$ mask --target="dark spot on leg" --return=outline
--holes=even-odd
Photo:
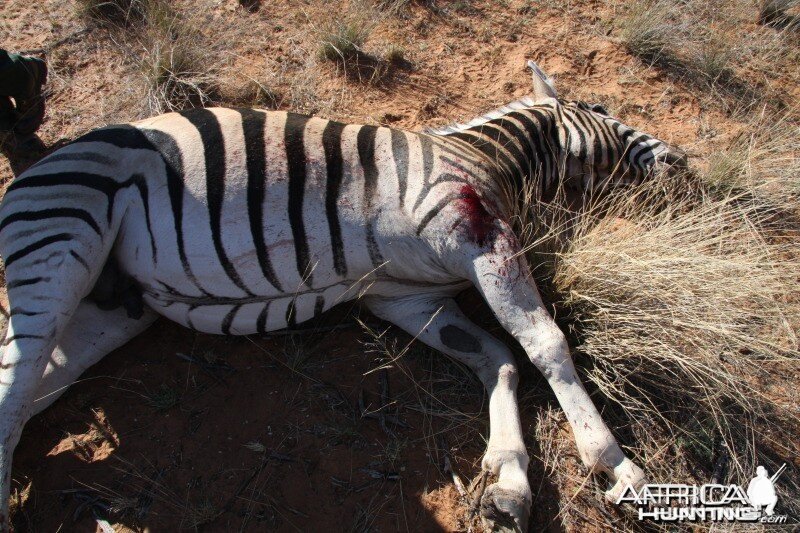
[[[482,346],[480,342],[476,337],[456,326],[452,325],[447,325],[440,330],[440,338],[442,343],[446,346],[457,351],[465,353],[478,353],[482,351]]]

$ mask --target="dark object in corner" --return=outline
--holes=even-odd
[[[97,280],[94,287],[87,298],[92,301],[102,310],[112,310],[122,306],[126,311],[129,318],[140,319],[143,314],[143,303],[141,290],[135,280],[120,270],[114,258],[110,257]]]

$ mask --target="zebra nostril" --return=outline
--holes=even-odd
[[[684,151],[679,148],[671,145],[664,158],[664,163],[677,170],[686,170],[689,165],[689,157]]]
[[[688,169],[688,156],[686,152],[679,148],[671,146],[662,155],[657,158],[658,163],[659,163],[674,171],[680,171]]]

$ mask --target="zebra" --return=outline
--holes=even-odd
[[[577,377],[565,337],[545,308],[512,227],[513,196],[536,175],[549,187],[568,181],[582,188],[641,182],[659,168],[684,168],[687,158],[681,150],[618,121],[599,106],[559,99],[553,83],[531,60],[533,94],[465,124],[420,132],[338,122],[281,111],[216,108],[195,109],[93,130],[35,164],[11,183],[0,206],[0,254],[4,259],[11,315],[0,361],[0,528],[9,529],[8,504],[12,455],[25,421],[52,403],[88,367],[147,328],[159,315],[201,332],[248,335],[294,326],[342,302],[359,298],[371,312],[474,370],[489,394],[490,437],[482,462],[483,487],[481,513],[489,528],[526,530],[532,499],[517,400],[518,368],[508,347],[470,321],[452,298],[467,287],[475,286],[502,325],[516,339],[551,386],[570,423],[581,458],[590,471],[606,473],[611,486],[606,495],[613,500],[628,486],[645,484],[645,472],[623,453]]]

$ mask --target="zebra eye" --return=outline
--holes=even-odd
[[[591,111],[599,113],[604,115],[608,115],[607,111],[602,105],[598,104],[592,104],[590,108],[592,110]]]

